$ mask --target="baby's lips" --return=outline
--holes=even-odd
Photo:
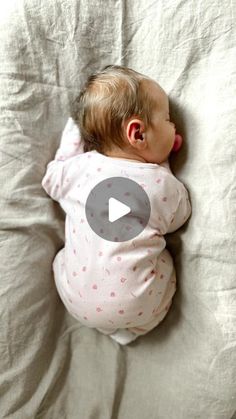
[[[181,135],[177,134],[176,133],[175,138],[174,144],[172,150],[174,152],[180,151],[178,150],[181,148],[183,140]]]

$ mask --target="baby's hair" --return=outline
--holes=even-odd
[[[82,138],[84,142],[84,151],[96,150],[103,154],[114,146],[122,147],[124,144],[124,139],[123,124],[126,119],[134,115],[141,118],[146,125],[151,124],[151,118],[153,106],[151,95],[147,93],[143,81],[152,79],[129,68],[115,65],[108,65],[100,71],[90,76],[80,94],[74,102],[74,108],[72,112],[72,117],[79,127]]]

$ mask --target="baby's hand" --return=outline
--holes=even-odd
[[[183,141],[182,137],[180,136],[182,135],[176,134],[175,137],[174,146],[173,144],[172,152],[178,152],[182,145]]]

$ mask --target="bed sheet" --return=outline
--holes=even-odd
[[[236,240],[235,236],[236,214],[236,121],[235,117],[236,93],[235,3],[229,0],[198,1],[194,0],[142,0],[138,3],[131,0],[56,0],[11,0],[0,4],[0,201],[1,221],[0,246],[1,252],[0,311],[1,315],[0,338],[0,385],[1,417],[12,419],[79,419],[231,419],[236,411],[236,290]],[[149,334],[124,348],[97,331],[83,327],[67,314],[55,290],[51,265],[56,252],[64,245],[64,213],[43,191],[41,183],[48,162],[53,158],[74,100],[88,75],[99,68],[112,63],[129,66],[152,77],[162,85],[170,96],[172,117],[185,140],[183,149],[171,163],[174,172],[189,190],[193,212],[188,224],[167,238],[167,244],[175,260],[178,282],[178,288],[171,310],[161,325]]]

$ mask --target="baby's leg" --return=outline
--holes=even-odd
[[[168,303],[168,304],[162,312],[156,314],[155,318],[147,324],[142,326],[143,327],[134,327],[127,329],[134,334],[136,334],[136,337],[145,335],[146,334],[150,331],[157,327],[160,322],[164,319],[171,305],[172,301]]]
[[[172,299],[163,309],[161,312],[157,312],[154,318],[147,324],[139,327],[135,327],[124,329],[120,329],[114,330],[112,333],[110,330],[98,329],[97,330],[110,337],[117,342],[122,345],[126,345],[132,342],[138,338],[140,336],[142,336],[146,334],[150,331],[154,329],[165,317],[171,305],[172,301]]]
[[[163,298],[161,303],[150,322],[144,325],[140,325],[139,327],[133,327],[125,329],[113,329],[115,330],[107,329],[96,329],[104,334],[109,335],[113,339],[122,345],[125,345],[130,343],[137,339],[138,337],[146,334],[150,331],[154,329],[165,317],[172,303],[172,298],[175,293],[176,289],[176,280],[175,271],[173,270],[172,274]]]
[[[156,327],[165,317],[172,303],[172,299],[175,293],[176,289],[176,280],[175,271],[173,270],[172,274],[169,281],[168,285],[161,303],[159,307],[151,321],[147,324],[143,325],[141,325],[138,327],[134,327],[127,329],[138,336],[140,336],[144,335]]]

